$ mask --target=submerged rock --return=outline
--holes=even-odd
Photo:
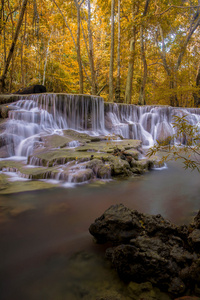
[[[94,237],[97,243],[105,243],[109,242],[113,245],[106,250],[106,256],[115,268],[122,279],[127,282],[132,281],[140,283],[149,281],[152,284],[173,295],[181,295],[188,289],[194,290],[200,281],[200,258],[199,256],[200,230],[195,227],[199,225],[200,213],[196,216],[194,224],[188,226],[177,226],[166,220],[160,215],[155,215],[142,214],[135,210],[131,210],[121,204],[112,206],[99,218],[90,226],[89,231]]]

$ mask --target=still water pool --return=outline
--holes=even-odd
[[[106,210],[111,204],[122,203],[128,207],[145,213],[160,214],[171,221],[178,224],[190,222],[195,214],[200,208],[200,174],[196,171],[184,170],[180,163],[169,163],[167,170],[153,171],[140,177],[124,181],[98,182],[74,188],[57,188],[33,192],[29,192],[7,195],[0,195],[0,299],[20,300],[58,300],[63,299],[68,300],[91,299],[93,294],[98,290],[100,295],[102,289],[113,289],[113,294],[116,290],[115,285],[122,290],[123,288],[120,283],[115,272],[111,271],[102,257],[104,250],[102,246],[95,245],[88,231],[90,224]]]

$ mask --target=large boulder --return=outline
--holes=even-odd
[[[33,85],[28,87],[22,88],[14,93],[15,94],[29,94],[42,93],[46,93],[47,91],[45,86],[41,85]]]
[[[94,237],[97,243],[111,243],[111,247],[106,250],[106,256],[112,263],[121,278],[125,281],[144,282],[148,282],[170,293],[170,294],[179,296],[188,288],[192,289],[199,285],[200,277],[200,258],[199,254],[200,238],[200,230],[197,228],[199,224],[199,217],[196,217],[194,223],[188,227],[184,225],[182,226],[177,226],[166,220],[160,215],[155,215],[142,214],[135,210],[131,210],[122,204],[114,205],[105,211],[103,215],[99,218],[90,226],[89,231]]]

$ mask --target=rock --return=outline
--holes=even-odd
[[[9,157],[7,146],[4,146],[0,148],[0,156],[1,158],[5,158]]]
[[[3,174],[0,174],[0,190],[3,190],[7,188],[9,184],[6,178]]]
[[[18,97],[20,96],[9,94],[1,94],[0,97],[0,104],[4,104],[6,103],[8,104],[18,100],[20,99]]]
[[[108,164],[103,165],[100,169],[99,167],[97,174],[97,178],[106,179],[110,179],[111,177],[111,166]]]
[[[170,139],[173,134],[173,130],[171,126],[171,125],[164,121],[158,124],[156,140],[160,142],[160,143],[164,142],[169,139],[170,141]]]
[[[8,106],[1,106],[0,111],[0,117],[4,119],[7,118],[8,118],[8,114],[9,110]]]
[[[200,250],[200,229],[196,229],[192,231],[192,234],[191,232],[188,238],[190,243],[194,248],[197,252],[198,251]]]
[[[0,118],[6,119],[7,117],[8,119],[9,111],[15,110],[18,109],[10,104],[8,105],[0,105]]]
[[[42,93],[46,93],[47,91],[45,86],[41,85],[33,85],[28,87],[22,88],[16,92],[12,94],[29,94]]]
[[[196,229],[200,229],[200,210],[197,215],[194,219],[194,226]]]
[[[184,296],[182,297],[176,298],[173,300],[200,300],[200,297],[190,296]]]
[[[81,170],[81,169],[74,172],[75,173],[70,173],[68,178],[69,182],[78,183],[84,182],[89,180],[93,178],[94,178],[94,174],[92,170],[90,169],[85,169]]]
[[[149,282],[140,283],[130,282],[128,286],[128,291],[130,295],[131,299],[136,300],[140,299],[140,300],[144,299],[153,300],[169,300],[171,299],[167,294],[163,293],[157,288],[153,287],[151,283]]]
[[[67,136],[62,136],[55,134],[51,135],[43,136],[42,135],[41,140],[44,144],[44,147],[51,148],[61,148],[66,147],[69,143],[69,142],[73,141],[72,138],[66,137]]]
[[[0,135],[0,148],[6,145],[7,145],[7,135],[3,133],[1,134]]]
[[[7,126],[6,121],[7,120],[4,120],[0,119],[0,133],[6,130],[6,124]]]
[[[185,285],[181,279],[177,277],[175,278],[173,278],[170,283],[170,285],[168,291],[169,292],[173,294],[174,295],[183,293],[185,290]]]
[[[199,253],[200,229],[194,229],[191,233],[186,226],[177,226],[166,220],[160,215],[152,216],[154,215],[143,214],[127,208],[122,204],[118,205],[114,205],[105,211],[103,215],[99,218],[90,226],[89,231],[94,237],[97,243],[111,243],[112,246],[106,250],[106,257],[109,259],[121,278],[125,281],[143,282],[148,282],[173,295],[182,295],[187,288],[194,288],[200,281],[200,260]],[[198,216],[194,221],[197,223]]]
[[[151,169],[154,165],[153,161],[150,159],[143,159],[138,161],[133,159],[132,160],[130,163],[130,167],[131,166],[133,172],[139,174],[141,174]]]

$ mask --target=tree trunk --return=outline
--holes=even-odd
[[[130,54],[129,58],[128,71],[126,83],[125,96],[125,103],[129,104],[131,103],[132,89],[133,73],[134,69],[135,53],[135,37],[133,37],[130,42]]]
[[[112,102],[113,100],[114,93],[113,90],[113,76],[114,58],[114,12],[115,0],[112,0],[111,3],[111,44],[110,61],[109,78],[109,101]]]
[[[97,94],[97,89],[98,91],[96,80],[96,74],[94,64],[94,58],[93,45],[93,41],[91,27],[91,13],[90,0],[88,0],[88,18],[87,22],[88,26],[88,30],[89,46],[89,60],[91,76],[91,80],[92,86],[91,85],[92,90],[92,94],[95,95]]]
[[[133,33],[132,37],[130,41],[130,50],[128,67],[128,71],[126,83],[125,94],[125,103],[129,104],[131,103],[132,89],[133,74],[134,70],[135,56],[136,35],[136,27],[137,26],[133,25]],[[134,19],[137,14],[139,10],[139,6],[137,4],[136,8],[135,6],[133,7],[132,22],[134,22]]]
[[[2,0],[1,0],[1,4],[0,15],[0,35],[2,31],[4,26],[4,2],[6,1]]]
[[[197,107],[199,106],[200,102],[200,91],[196,91],[198,92],[193,93],[194,101],[194,106]],[[196,79],[196,88],[200,88],[200,64],[198,67]]]
[[[8,70],[13,54],[15,47],[20,31],[21,25],[23,20],[24,14],[27,4],[28,0],[23,0],[19,17],[17,25],[14,36],[13,41],[10,48],[9,52],[4,68],[2,75],[0,79],[0,91],[2,94],[5,87],[5,81]]]
[[[49,46],[50,42],[53,29],[52,27],[51,31],[47,46],[46,53],[45,61],[43,74],[43,78],[42,85],[45,85],[46,75],[46,71],[47,63],[49,52]]]
[[[170,78],[170,88],[171,92],[170,99],[170,105],[174,107],[178,107],[179,105],[179,101],[178,101],[176,89],[177,89],[177,84],[176,79],[172,78]]]
[[[21,53],[21,82],[22,86],[25,86],[25,82],[24,69],[24,45],[26,33],[26,29],[27,17],[27,12],[25,15],[25,20],[24,33],[22,37]]]
[[[140,37],[141,53],[141,57],[143,64],[143,76],[141,85],[140,89],[140,93],[138,103],[140,105],[144,105],[146,104],[145,93],[145,88],[147,77],[147,65],[145,53],[144,46],[144,39],[143,32],[144,30],[143,25],[141,25],[140,30]]]
[[[115,93],[115,100],[117,103],[121,102],[120,93],[121,95],[120,84],[120,54],[121,38],[121,19],[120,14],[121,4],[121,0],[118,0],[118,40],[117,57],[117,81]]]
[[[140,89],[140,93],[138,103],[140,105],[144,105],[146,104],[145,93],[145,88],[147,77],[147,65],[145,52],[144,43],[144,26],[145,25],[141,24],[140,29],[140,39],[141,55],[141,59],[143,63],[143,76],[141,85]],[[143,17],[145,17],[147,13],[150,0],[146,0],[145,5],[144,11],[143,13]]]
[[[81,57],[80,40],[80,21],[81,23],[80,16],[80,7],[81,6],[77,5],[77,44],[76,42],[77,46],[77,58],[79,69],[79,93],[82,94],[83,94],[83,75],[82,64]]]

